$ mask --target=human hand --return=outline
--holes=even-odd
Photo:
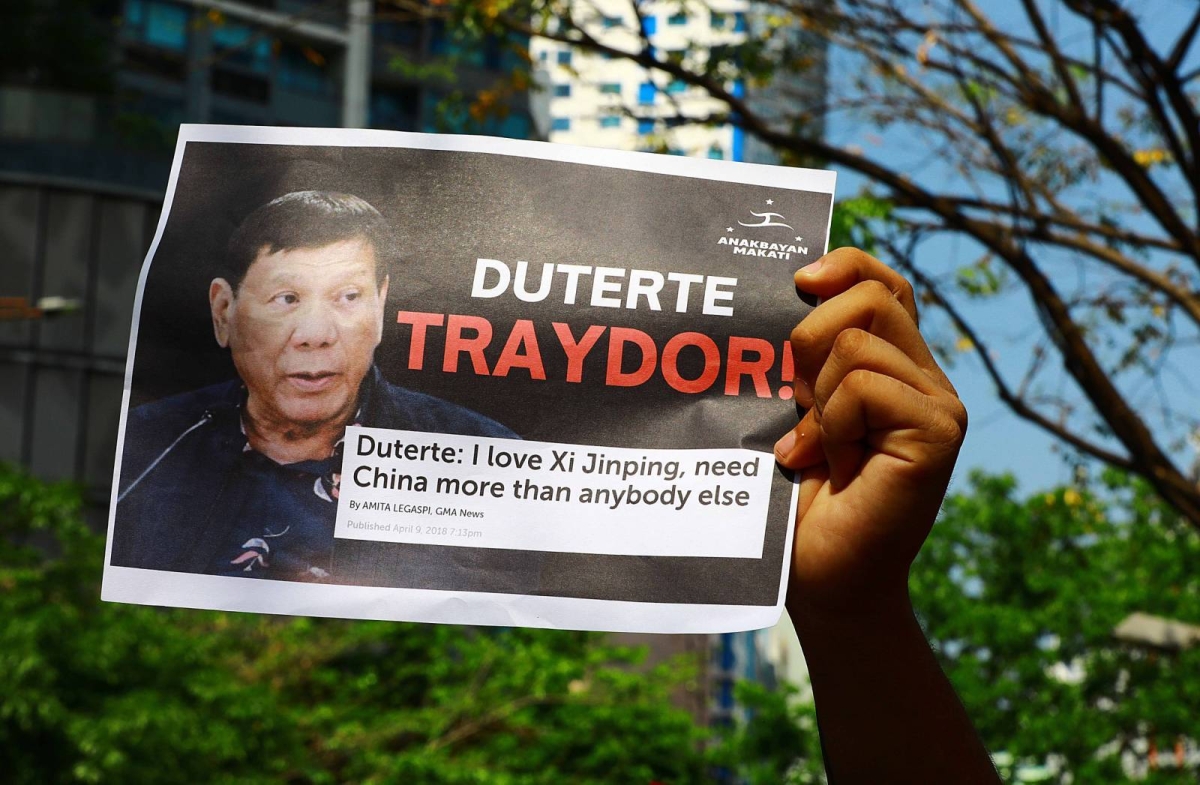
[[[795,398],[799,405],[811,407],[795,428],[776,443],[776,459],[785,467],[799,471],[801,480],[788,605],[795,621],[808,614],[865,614],[906,602],[908,570],[936,517],[966,431],[967,413],[919,332],[912,287],[901,275],[858,249],[843,248],[832,252],[795,274],[796,287],[824,299],[790,334],[796,369]]]

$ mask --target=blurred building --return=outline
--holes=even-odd
[[[548,99],[538,112],[541,131],[550,141],[614,149],[647,150],[688,156],[771,164],[780,162],[776,153],[734,124],[721,121],[726,107],[702,89],[617,56],[578,48],[545,38],[534,38],[531,47]],[[768,123],[778,122],[787,130],[785,114],[795,117],[798,109],[818,105],[824,98],[826,63],[823,44],[793,23],[784,25],[763,4],[747,0],[723,0],[694,7],[667,0],[650,0],[637,4],[637,17],[626,0],[580,0],[573,10],[574,18],[596,41],[617,51],[637,53],[646,49],[661,60],[679,63],[688,71],[720,73],[724,62],[732,68],[737,61],[735,47],[753,37],[769,41],[768,46],[798,65],[794,70],[776,73],[769,83],[752,89],[734,77],[725,85],[731,94],[744,99]],[[809,130],[816,135],[822,131],[816,119]]]
[[[0,41],[8,56],[0,62],[0,298],[13,307],[0,310],[0,459],[27,465],[41,478],[84,482],[91,502],[106,504],[109,493],[129,329],[140,266],[154,232],[170,168],[176,130],[181,122],[269,125],[356,126],[419,131],[469,131],[527,139],[532,129],[527,92],[507,94],[500,113],[474,118],[442,112],[443,102],[456,91],[469,95],[507,78],[527,41],[465,41],[436,21],[401,12],[384,0],[4,0]],[[39,315],[33,308],[46,298],[58,298],[59,309]]]
[[[408,131],[465,130],[518,138],[531,136],[527,94],[509,95],[505,117],[489,116],[467,129],[439,116],[439,105],[456,90],[467,94],[493,86],[519,63],[517,48],[489,38],[482,44],[460,40],[438,20],[429,20],[398,10],[384,0],[127,0],[25,0],[35,23],[40,14],[61,13],[76,5],[88,11],[77,22],[95,42],[95,54],[76,63],[76,68],[101,72],[86,80],[68,73],[48,80],[45,67],[0,74],[0,171],[75,178],[160,192],[165,185],[176,127],[182,122],[263,125],[372,127]],[[452,61],[451,72],[432,70],[432,64]]]

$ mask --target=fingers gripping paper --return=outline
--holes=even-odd
[[[795,423],[789,331],[807,310],[794,291],[792,273],[825,250],[832,203],[833,173],[492,139],[359,131],[184,126],[160,223],[141,275],[126,378],[103,593],[106,600],[243,611],[461,623],[665,632],[720,632],[769,626],[781,613],[794,515],[795,484],[771,457],[774,439]]]

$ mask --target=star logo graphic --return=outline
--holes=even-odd
[[[732,232],[734,231],[733,227],[727,227],[726,231],[728,232]]]
[[[767,199],[766,202],[767,205],[771,205],[774,203],[773,200],[774,199]]]

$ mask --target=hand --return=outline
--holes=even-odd
[[[950,478],[968,423],[965,409],[918,331],[916,306],[911,285],[899,274],[860,250],[837,249],[795,274],[796,287],[824,299],[790,334],[796,369],[795,398],[799,405],[811,407],[796,427],[776,443],[776,457],[783,466],[800,472],[801,479],[788,606],[798,625],[806,614],[865,614],[903,602],[906,608],[908,569],[932,526]]]

